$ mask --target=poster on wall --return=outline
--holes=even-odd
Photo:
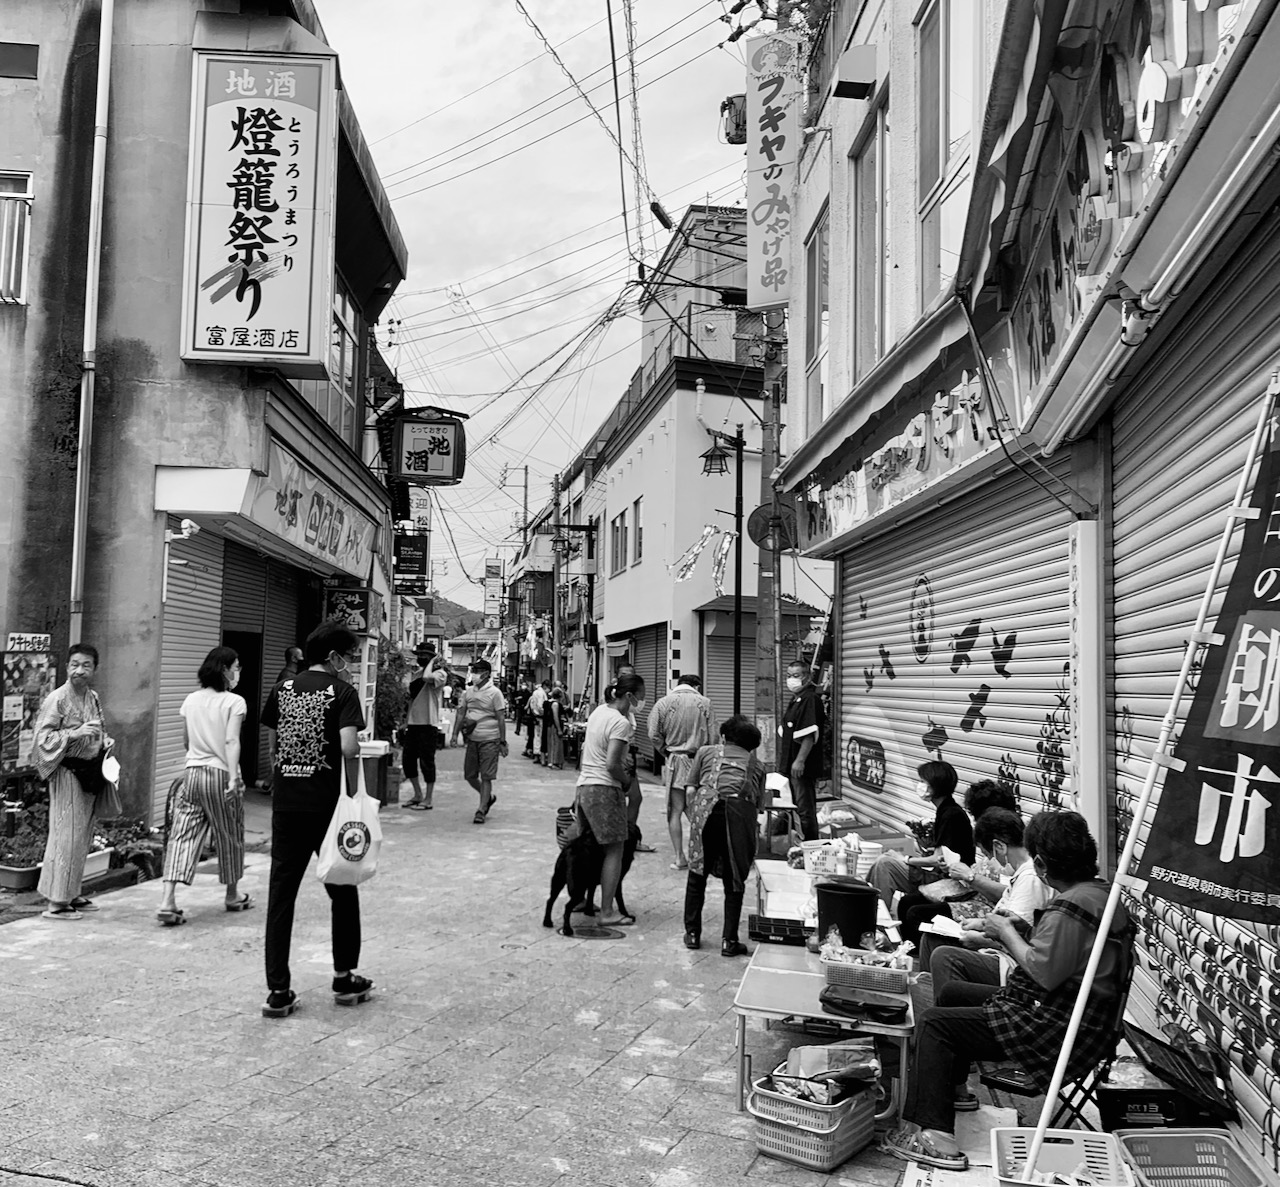
[[[57,685],[57,673],[51,650],[51,635],[9,633],[3,660],[3,719],[0,725],[0,771],[6,774],[31,766],[35,722],[40,706]]]
[[[1274,440],[1260,467],[1252,501],[1262,515],[1246,523],[1240,552],[1214,631],[1223,642],[1207,647],[1184,728],[1173,752],[1174,766],[1167,772],[1137,874],[1147,880],[1149,893],[1209,914],[1273,925],[1280,924],[1280,450]]]
[[[271,365],[289,374],[324,379],[329,348],[333,262],[333,220],[337,140],[335,60],[327,57],[195,52],[185,241],[181,354],[188,361]]]

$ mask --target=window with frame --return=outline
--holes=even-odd
[[[919,160],[920,284],[921,308],[928,308],[955,275],[972,181],[971,154],[981,79],[981,0],[933,0],[919,22]]]
[[[356,449],[356,431],[361,394],[363,369],[361,349],[363,334],[363,319],[344,285],[335,280],[328,363],[329,380],[296,380],[296,385],[301,393],[344,442]]]
[[[806,359],[806,402],[807,424],[811,430],[819,425],[829,411],[826,394],[828,383],[829,274],[829,207],[822,214],[806,245],[805,355]]]
[[[643,496],[635,500],[632,510],[632,528],[634,540],[633,563],[639,562],[643,554],[643,523],[642,512]]]
[[[628,563],[628,545],[627,512],[623,511],[612,519],[610,525],[610,573],[613,575],[625,569]]]
[[[33,195],[31,173],[0,172],[0,304],[27,304],[27,278],[29,235],[28,231]]]
[[[864,377],[884,354],[889,344],[887,323],[890,244],[887,204],[890,153],[888,103],[883,101],[868,117],[868,126],[851,156],[851,248],[854,331],[854,368],[857,379]]]

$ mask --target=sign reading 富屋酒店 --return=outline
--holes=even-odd
[[[335,62],[326,57],[195,52],[188,188],[181,351],[184,360],[269,365],[293,375],[323,377],[328,348],[333,267],[333,213],[336,166]]]

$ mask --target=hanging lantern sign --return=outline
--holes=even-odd
[[[418,486],[453,485],[460,483],[465,473],[466,441],[462,419],[456,416],[431,416],[413,415],[396,420],[393,441],[393,457],[390,478]]]

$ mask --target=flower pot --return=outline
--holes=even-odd
[[[13,867],[0,865],[0,887],[17,891],[29,890],[35,888],[40,877],[41,865],[37,865],[30,867]]]
[[[87,854],[84,867],[83,876],[87,878],[104,873],[109,869],[111,855],[114,849],[108,848],[103,850],[93,851]]]

